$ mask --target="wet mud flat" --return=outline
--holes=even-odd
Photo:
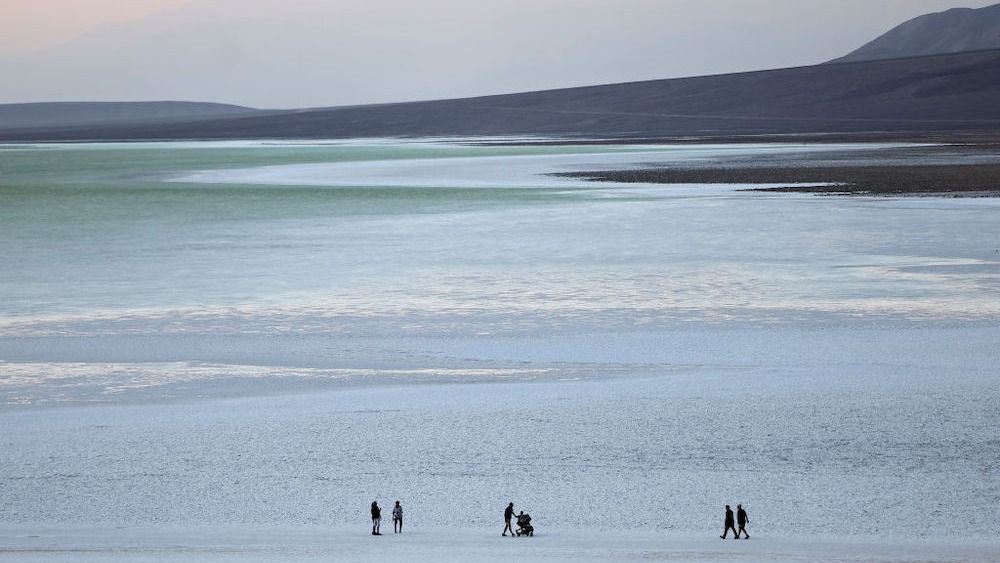
[[[993,145],[896,147],[863,152],[838,151],[746,159],[711,160],[677,166],[658,165],[654,163],[638,168],[617,170],[566,172],[558,175],[602,182],[679,184],[767,184],[748,191],[812,193],[830,195],[971,197],[1000,197],[1000,147]]]

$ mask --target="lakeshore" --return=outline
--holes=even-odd
[[[1000,147],[991,142],[971,144],[918,145],[865,150],[817,152],[787,155],[777,158],[767,156],[756,158],[722,158],[671,165],[656,165],[655,161],[643,166],[613,170],[599,170],[559,173],[565,177],[602,182],[654,184],[767,184],[767,187],[747,187],[749,191],[780,193],[807,193],[827,195],[953,197],[1000,197]]]
[[[512,540],[483,529],[424,527],[375,539],[360,529],[311,526],[289,527],[252,526],[104,528],[89,526],[64,526],[49,528],[30,527],[0,528],[0,561],[62,563],[133,561],[156,563],[194,560],[204,563],[221,563],[258,561],[298,563],[325,561],[377,562],[392,561],[433,561],[438,563],[491,562],[609,561],[622,562],[649,562],[720,561],[736,563],[835,561],[843,563],[922,563],[930,560],[945,563],[986,563],[1000,558],[1000,546],[997,542],[914,539],[894,540],[829,536],[801,538],[766,537],[724,542],[713,536],[699,537],[651,529],[643,531],[549,530],[547,534]]]

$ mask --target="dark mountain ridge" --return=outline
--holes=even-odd
[[[262,113],[208,119],[87,127],[0,129],[0,140],[19,141],[311,138],[528,135],[618,138],[895,132],[1000,130],[1000,50],[822,65],[742,73],[595,86],[473,98]]]
[[[41,127],[66,127],[178,120],[193,120],[222,117],[243,116],[259,113],[259,110],[228,104],[176,101],[155,101],[151,102],[51,102],[0,104],[0,130]]]
[[[937,13],[926,14],[907,21],[845,56],[830,62],[852,62],[995,49],[1000,49],[1000,3],[979,9],[957,8]]]

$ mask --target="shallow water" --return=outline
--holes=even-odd
[[[488,525],[492,505],[516,496],[579,527],[603,517],[612,526],[704,531],[717,520],[717,504],[745,499],[763,530],[778,533],[829,530],[842,534],[905,535],[918,520],[934,535],[969,536],[997,526],[1000,394],[994,381],[1000,360],[1000,204],[995,200],[840,198],[743,192],[740,186],[664,186],[596,184],[545,175],[552,172],[813,153],[852,147],[753,146],[507,147],[431,142],[360,141],[328,144],[200,143],[0,147],[0,418],[7,454],[0,462],[0,518],[6,522],[188,523],[193,522],[354,522],[353,508],[381,496],[403,496],[458,525]]]
[[[421,360],[425,352],[399,343],[406,338],[522,337],[665,330],[688,324],[823,326],[856,323],[989,323],[1000,319],[1000,204],[995,200],[832,198],[738,192],[739,186],[664,186],[598,184],[546,175],[552,172],[673,162],[838,155],[853,147],[777,145],[707,146],[487,147],[431,142],[358,141],[315,145],[290,143],[188,143],[34,146],[0,152],[0,360],[32,362],[40,379],[49,375],[48,361],[127,361],[163,378],[177,368],[153,365],[174,362],[351,369],[497,367]],[[873,146],[872,159],[884,158],[886,146]]]
[[[6,334],[44,332],[48,322],[151,318],[160,315],[236,315],[230,329],[240,333],[263,317],[328,318],[343,315],[384,319],[384,332],[420,333],[437,330],[433,322],[411,322],[411,313],[486,331],[504,331],[539,312],[550,318],[568,317],[565,328],[574,333],[581,322],[614,329],[633,322],[635,313],[668,319],[745,318],[754,321],[795,314],[868,315],[927,319],[995,318],[1000,306],[1000,231],[995,200],[840,199],[736,192],[730,187],[603,186],[540,175],[554,171],[797,150],[793,147],[490,148],[410,143],[313,146],[153,145],[74,146],[0,151],[0,253],[4,258],[0,318]],[[506,319],[502,327],[489,319],[494,311]]]

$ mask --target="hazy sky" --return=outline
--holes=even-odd
[[[983,7],[997,0],[0,0],[0,101],[184,99],[237,103],[262,107],[302,107],[464,96],[580,85],[751,70],[819,63],[846,53],[910,17],[955,6]]]
[[[72,38],[101,25],[127,22],[166,9],[182,6],[192,0],[0,0],[0,57],[45,48]]]

